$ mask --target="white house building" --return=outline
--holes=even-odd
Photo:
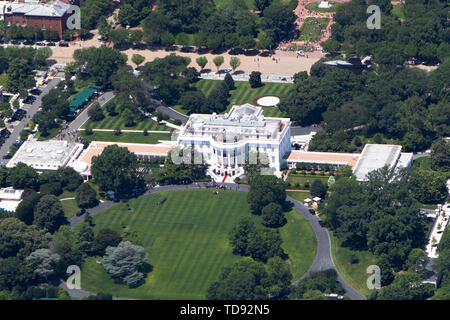
[[[281,175],[280,168],[284,161],[283,157],[290,151],[290,118],[265,117],[261,107],[256,107],[249,104],[240,106],[234,106],[227,114],[192,114],[186,124],[181,130],[177,139],[178,146],[184,149],[190,147],[202,155],[202,162],[209,165],[208,173],[217,181],[230,182],[244,173],[243,166],[248,157],[249,163],[258,163],[258,159],[269,166],[277,176]]]

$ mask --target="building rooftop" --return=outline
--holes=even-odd
[[[219,141],[224,141],[229,137],[230,139],[241,140],[241,136],[272,139],[276,139],[285,127],[285,123],[289,122],[290,118],[276,118],[264,117],[261,107],[256,107],[249,104],[245,104],[241,106],[233,106],[231,110],[225,114],[192,114],[185,126],[181,131],[180,136],[193,135],[200,135],[215,136]]]
[[[70,163],[69,165],[79,172],[86,175],[90,175],[90,171],[93,157],[100,155],[107,146],[113,145],[117,145],[120,147],[126,147],[131,152],[137,155],[145,156],[166,157],[169,152],[173,149],[173,144],[169,141],[157,144],[148,144],[126,143],[106,142],[92,141],[88,147],[81,153],[79,157]]]
[[[378,144],[366,144],[362,152],[359,160],[356,166],[353,171],[354,174],[358,180],[366,180],[369,172],[382,168],[386,165],[390,168],[396,165],[397,161],[400,157],[402,147],[398,145]]]
[[[323,164],[342,165],[347,165],[353,168],[355,167],[361,154],[341,153],[315,152],[303,151],[297,150],[293,150],[288,154],[286,158],[288,162],[313,163]]]
[[[60,17],[64,16],[70,7],[70,5],[61,1],[56,1],[48,3],[41,3],[37,1],[26,0],[25,2],[21,3],[20,2],[0,1],[0,14],[17,14],[23,14],[26,16],[35,16],[56,17]]]
[[[65,141],[54,140],[44,141],[38,141],[34,139],[31,139],[24,142],[7,164],[6,166],[10,168],[15,167],[20,161],[34,168],[39,171],[42,170],[56,170],[60,167],[64,166],[73,158],[77,156],[83,149],[83,145],[78,143],[72,143]]]

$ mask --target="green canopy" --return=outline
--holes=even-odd
[[[84,90],[73,99],[70,103],[70,109],[72,113],[74,112],[78,109],[84,106],[92,97],[96,92],[97,91],[101,89],[101,87],[97,86],[90,86]]]

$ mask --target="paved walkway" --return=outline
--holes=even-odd
[[[342,278],[337,270],[331,257],[330,239],[327,229],[320,226],[318,217],[310,214],[307,208],[294,199],[288,196],[287,201],[293,202],[293,209],[295,210],[305,218],[311,226],[316,236],[318,244],[316,257],[312,265],[302,277],[292,284],[297,285],[299,281],[307,276],[312,272],[321,271],[329,269],[335,269],[338,273],[338,279],[341,283],[346,291],[347,296],[354,300],[364,300],[368,299],[353,288]],[[147,191],[146,194],[153,194],[168,191],[181,190],[197,188],[205,188],[208,183],[194,183],[189,185],[170,185],[157,187]],[[227,189],[248,192],[250,189],[249,185],[223,183],[225,184],[215,184],[227,186]],[[116,203],[110,201],[106,201],[87,211],[92,215],[94,215],[100,211]],[[85,214],[83,216],[70,219],[70,226],[73,227],[80,223],[84,218]]]

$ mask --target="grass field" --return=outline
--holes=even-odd
[[[261,88],[251,88],[249,83],[245,81],[235,81],[236,90],[230,91],[231,97],[227,100],[231,103],[228,105],[227,112],[231,107],[233,105],[241,105],[247,103],[252,104],[254,99],[261,96],[273,94],[281,98],[281,100],[286,97],[293,86],[293,84],[274,83],[265,83]],[[212,89],[219,84],[222,80],[201,80],[194,84],[194,86],[208,96]],[[263,111],[265,116],[281,117],[286,115],[280,111],[276,106],[272,108],[264,108]],[[175,106],[174,109],[184,114],[188,113],[180,106]]]
[[[397,16],[398,18],[403,19],[405,18],[404,9],[404,5],[393,5],[392,11],[391,11],[393,15]]]
[[[310,176],[296,175],[290,174],[286,180],[286,182],[291,184],[291,187],[288,188],[293,188],[298,183],[302,189],[304,186],[305,182],[308,182],[310,187],[314,180],[318,179],[322,181],[322,183],[327,184],[329,177],[319,176]]]
[[[334,263],[339,273],[354,289],[367,296],[371,294],[371,290],[368,289],[366,282],[369,275],[366,271],[368,266],[376,264],[376,257],[368,251],[357,251],[344,247],[340,246],[341,241],[333,235],[333,234],[330,230],[331,252]],[[356,257],[360,262],[352,264],[350,262],[351,257]]]
[[[206,291],[210,284],[218,279],[223,267],[231,265],[243,257],[233,255],[228,238],[229,232],[240,216],[251,215],[247,201],[247,193],[227,190],[214,195],[211,190],[180,190],[144,196],[128,201],[129,211],[125,202],[115,205],[94,216],[95,230],[106,227],[119,231],[125,226],[137,232],[149,257],[148,261],[153,267],[144,284],[138,288],[132,289],[122,285],[115,284],[97,261],[100,257],[87,259],[82,269],[82,289],[92,292],[108,292],[118,296],[143,299],[204,299]],[[293,272],[297,277],[304,273],[312,263],[315,256],[316,240],[312,230],[306,221],[298,213],[288,212],[287,216],[289,223],[280,229],[284,242],[283,246],[290,259]],[[168,197],[162,206],[157,204],[163,197]]]
[[[41,132],[39,131],[36,133],[35,138],[39,141],[45,141],[53,139],[58,133],[60,129],[60,127],[56,127],[58,128],[53,128],[49,130],[49,134],[46,136],[41,136]]]
[[[300,35],[298,39],[300,41],[316,41],[320,40],[321,36],[321,30],[325,30],[331,20],[328,18],[321,18],[309,17],[304,20],[304,22],[300,29]]]
[[[149,118],[139,122],[134,126],[128,126],[130,127],[125,126],[125,120],[119,115],[113,117],[108,115],[105,111],[105,118],[100,121],[96,121],[88,120],[81,128],[102,129],[115,129],[117,128],[131,130],[146,130],[144,129],[155,131],[171,131],[172,129],[164,125],[160,125],[155,121]]]
[[[320,1],[315,1],[317,2],[313,2],[306,5],[305,8],[311,11],[322,13],[336,12],[338,8],[342,5],[342,3],[336,2],[333,4],[332,3],[332,7],[328,9],[326,8],[318,8],[318,3],[319,5]]]
[[[148,144],[158,143],[158,140],[171,140],[171,133],[150,133],[146,136],[142,133],[135,133],[123,132],[117,136],[112,132],[94,132],[90,135],[88,135],[83,131],[79,131],[80,135],[90,142],[93,141],[104,141],[117,142],[140,143],[150,143]]]
[[[287,191],[287,195],[300,202],[301,204],[307,198],[313,199],[311,198],[313,198],[309,192],[301,191]]]

